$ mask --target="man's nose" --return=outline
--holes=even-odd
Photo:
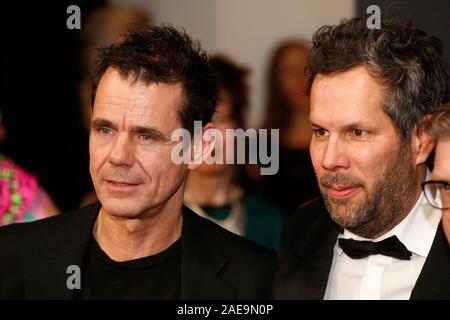
[[[350,166],[350,161],[347,155],[347,148],[346,143],[340,140],[338,136],[334,136],[329,138],[324,150],[322,162],[322,166],[326,169],[331,171],[335,171],[339,169],[348,169]]]
[[[127,135],[119,135],[114,144],[110,153],[109,158],[110,163],[116,166],[131,166],[134,161],[134,146],[132,142]]]

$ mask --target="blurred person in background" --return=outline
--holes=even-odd
[[[289,215],[300,205],[304,202],[320,195],[317,185],[309,153],[309,144],[311,139],[312,131],[309,126],[309,98],[307,94],[307,79],[305,73],[305,68],[309,52],[308,44],[300,40],[292,40],[280,44],[274,52],[270,62],[267,81],[267,101],[264,128],[280,130],[279,166],[278,174],[263,176],[256,172],[250,175],[253,179],[250,189],[279,206],[285,215]]]
[[[434,159],[434,166],[432,174],[432,179],[422,184],[425,195],[432,206],[442,210],[442,226],[448,242],[450,245],[450,103],[447,103],[434,111],[431,118],[425,123],[424,128],[427,133],[431,136],[436,143]]]
[[[236,234],[244,236],[264,246],[276,249],[279,243],[282,229],[283,218],[281,212],[272,204],[250,193],[246,193],[239,183],[240,176],[242,175],[244,166],[237,164],[216,163],[212,164],[203,164],[198,168],[189,173],[184,201],[187,206],[198,214],[207,218]],[[217,111],[213,117],[213,122],[217,129],[221,130],[224,139],[222,144],[226,145],[226,129],[245,128],[244,114],[248,107],[248,89],[246,78],[248,73],[247,69],[237,65],[223,56],[216,56],[211,59],[211,65],[216,74],[219,88],[219,98]]]
[[[50,197],[44,189],[40,186],[36,177],[19,166],[11,159],[0,153],[0,226],[22,222],[28,222],[55,215],[58,213],[58,209],[55,205]],[[2,124],[2,115],[0,109],[0,142],[4,141],[7,135],[5,127]]]

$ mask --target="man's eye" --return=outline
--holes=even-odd
[[[110,135],[112,134],[112,130],[108,128],[103,127],[99,129],[99,133],[103,135]]]
[[[327,135],[328,134],[326,130],[324,129],[314,129],[314,134],[319,137],[322,137]]]
[[[352,129],[352,134],[357,137],[364,137],[367,133],[366,131],[358,129]]]
[[[441,190],[450,191],[450,184],[446,183],[444,185],[443,183],[440,187]]]
[[[153,137],[149,135],[142,135],[141,134],[140,139],[145,142],[149,142],[153,140]]]

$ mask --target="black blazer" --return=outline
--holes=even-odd
[[[313,202],[301,208],[289,218],[286,223],[277,260],[277,267],[274,288],[274,299],[323,299],[326,289],[333,258],[333,251],[341,228],[332,221],[321,199]],[[431,249],[411,295],[410,299],[450,299],[450,247],[447,242],[441,224],[437,230]]]
[[[81,266],[100,206],[99,202],[85,207],[68,213],[34,222],[11,225],[0,228],[0,299],[73,299],[76,290],[67,289],[66,282],[69,275],[65,272],[70,264]],[[181,299],[266,299],[271,296],[275,263],[275,252],[259,246],[255,243],[226,231],[209,220],[200,217],[188,209],[183,207],[182,251],[181,266]]]

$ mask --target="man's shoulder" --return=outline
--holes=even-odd
[[[290,247],[294,245],[298,246],[303,244],[305,245],[310,243],[311,239],[314,239],[321,235],[327,234],[331,230],[339,230],[339,228],[331,218],[326,208],[322,198],[316,198],[302,205],[291,215],[287,219],[283,230],[282,243],[281,245],[285,247]]]
[[[203,257],[198,260],[208,264],[214,261],[219,261],[220,268],[220,277],[236,289],[236,296],[245,299],[267,298],[271,295],[275,270],[275,251],[261,246],[252,241],[232,233],[224,229],[208,219],[199,216],[191,211],[184,210],[184,222],[188,227],[188,231],[182,235],[186,241],[186,245],[194,255]]]
[[[325,206],[322,198],[315,198],[309,201],[308,201],[303,204],[293,213],[286,219],[286,227],[288,228],[293,227],[297,229],[300,228],[307,227],[313,224],[319,223],[319,221],[330,220],[327,210]]]
[[[92,216],[93,210],[97,209],[98,204],[94,203],[85,207],[63,213],[50,217],[38,220],[32,222],[18,223],[0,227],[0,248],[13,245],[14,247],[23,246],[29,247],[40,242],[43,238],[47,238],[54,234],[62,232],[66,229],[75,229],[82,224]]]
[[[95,218],[95,212],[97,209],[97,203],[89,206],[52,217],[32,222],[9,225],[0,228],[0,298],[23,297],[24,284],[23,281],[25,275],[34,270],[59,253],[64,252],[85,241],[87,232],[91,227],[91,223]]]

